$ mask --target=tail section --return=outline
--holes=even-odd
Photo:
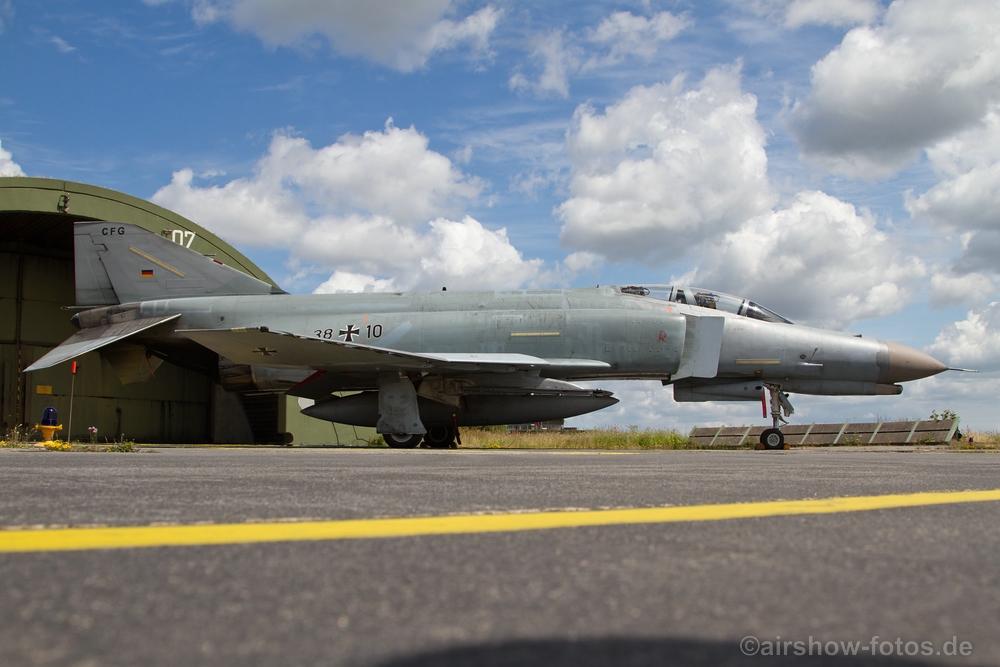
[[[75,224],[76,301],[79,306],[101,306],[177,297],[244,295],[280,293],[277,288],[135,225],[123,223],[95,222],[80,222]]]

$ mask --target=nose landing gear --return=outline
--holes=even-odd
[[[781,392],[781,385],[765,383],[764,388],[770,393],[770,411],[773,427],[763,431],[760,437],[760,444],[756,449],[777,450],[788,449],[784,436],[780,429],[780,423],[788,423],[785,418],[793,414],[794,410],[788,399],[788,394]],[[762,401],[766,417],[766,397],[762,394]]]

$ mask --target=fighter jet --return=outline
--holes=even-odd
[[[125,384],[147,380],[162,359],[202,371],[227,387],[279,391],[316,401],[302,412],[323,420],[376,428],[390,447],[451,447],[461,426],[541,422],[589,413],[618,403],[609,391],[582,387],[576,382],[637,379],[658,380],[672,387],[675,401],[761,401],[770,407],[772,426],[760,437],[765,449],[784,448],[780,425],[792,412],[790,393],[837,396],[900,394],[903,383],[940,373],[948,368],[923,352],[891,342],[798,325],[751,300],[690,286],[649,285],[603,286],[577,289],[292,295],[154,233],[126,223],[78,222],[74,227],[77,313],[71,318],[80,331],[33,364],[26,371],[50,367],[99,349]]]

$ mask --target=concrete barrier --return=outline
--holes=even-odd
[[[783,426],[782,430],[787,444],[812,446],[890,444],[943,444],[955,438],[959,424],[959,419],[934,420],[928,419],[913,421],[885,421],[858,423],[800,424]],[[707,446],[741,446],[750,443],[757,443],[766,426],[720,426],[716,427],[695,427],[689,434],[690,439]]]

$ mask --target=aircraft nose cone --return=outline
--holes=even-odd
[[[890,383],[904,382],[928,377],[947,370],[947,366],[930,356],[918,350],[899,344],[887,342],[888,352],[888,369],[885,382]]]

